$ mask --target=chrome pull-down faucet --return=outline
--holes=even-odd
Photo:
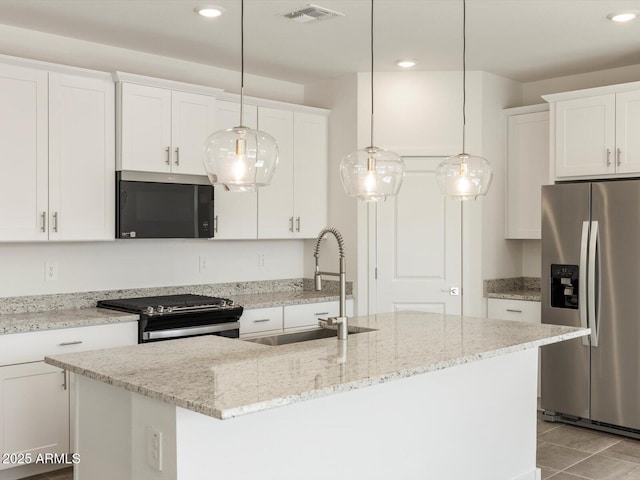
[[[348,323],[346,313],[346,264],[344,252],[344,244],[342,236],[338,230],[334,228],[324,228],[318,235],[316,242],[314,254],[315,260],[315,269],[314,278],[316,291],[320,291],[322,287],[321,280],[321,276],[334,276],[339,277],[339,316],[328,318],[326,322],[327,325],[334,325],[338,328],[338,340],[346,340],[348,333]],[[339,273],[320,271],[319,264],[319,253],[320,243],[324,236],[330,232],[337,239],[339,250]]]

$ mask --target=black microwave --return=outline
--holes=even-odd
[[[140,238],[214,238],[214,189],[205,177],[119,171],[116,175],[116,237],[129,239]]]

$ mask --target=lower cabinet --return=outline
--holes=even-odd
[[[318,327],[318,319],[339,315],[339,301],[323,302],[244,310],[240,322],[240,337],[257,336],[291,330],[314,328]],[[346,304],[347,316],[353,316],[353,300],[349,299]]]
[[[531,301],[488,298],[488,318],[496,319],[520,321],[530,323],[541,323],[541,302]],[[538,362],[538,398],[540,395],[540,356]]]
[[[65,371],[44,363],[44,357],[50,355],[137,344],[137,321],[115,324],[0,335],[0,454],[17,453],[21,455],[0,460],[0,478],[21,478],[38,472],[31,470],[22,475],[16,476],[9,472],[10,477],[3,476],[2,471],[32,463],[28,468],[48,466],[40,464],[34,465],[39,453],[63,454],[74,451],[74,398],[69,387],[70,375]],[[27,454],[32,458],[29,462]]]
[[[4,454],[18,453],[29,457],[3,458],[0,464],[0,470],[35,462],[38,454],[51,453],[63,454],[70,451],[69,410],[69,397],[67,372],[46,364],[42,361],[30,363],[0,367],[0,414],[1,422],[0,451]]]

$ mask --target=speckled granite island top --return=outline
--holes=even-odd
[[[213,417],[224,419],[394,380],[587,335],[588,329],[443,315],[417,312],[399,312],[350,318],[351,325],[372,328],[377,331],[350,334],[345,348],[339,348],[338,339],[330,338],[274,347],[232,339],[209,336],[47,357],[46,362],[72,372]]]

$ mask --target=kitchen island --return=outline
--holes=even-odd
[[[210,336],[48,357],[47,362],[76,374],[78,452],[82,461],[76,467],[77,480],[140,479],[345,479],[535,479],[537,347],[586,335],[590,330],[414,312],[398,312],[350,318],[350,326],[375,330],[350,335],[346,343],[330,338],[275,347]]]

